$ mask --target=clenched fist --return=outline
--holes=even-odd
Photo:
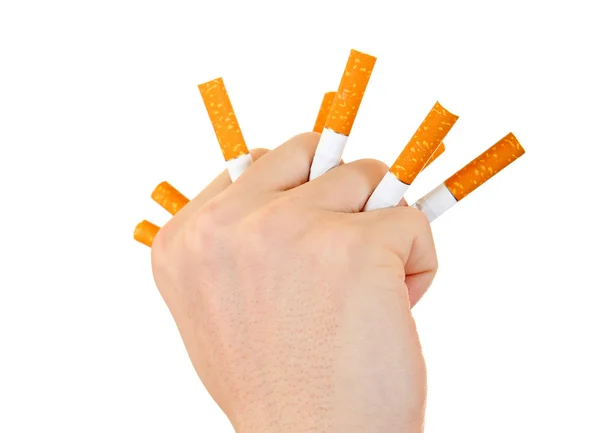
[[[429,225],[421,211],[405,206],[370,212],[360,211],[388,168],[376,160],[361,160],[339,166],[311,182],[306,182],[318,139],[316,132],[298,135],[271,152],[260,150],[252,152],[256,162],[232,185],[225,171],[160,230],[152,247],[152,264],[156,283],[175,320],[196,371],[214,399],[224,411],[238,433],[353,432],[422,432],[426,395],[426,370],[411,310],[432,282],[438,264]]]

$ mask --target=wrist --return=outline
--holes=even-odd
[[[422,417],[411,420],[403,419],[384,419],[380,417],[359,419],[355,412],[348,410],[347,419],[334,421],[323,412],[320,417],[310,413],[303,417],[297,416],[275,420],[246,420],[233,427],[236,433],[303,433],[307,432],[340,433],[377,433],[381,432],[424,433],[424,421]]]

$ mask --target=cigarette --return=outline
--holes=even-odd
[[[199,90],[207,111],[225,160],[232,181],[234,181],[252,164],[252,159],[247,147],[222,78],[217,79],[198,85]]]
[[[429,193],[412,205],[426,214],[429,222],[433,221],[457,203],[524,154],[526,152],[512,132],[503,138],[465,166]]]
[[[326,121],[332,105],[333,99],[335,98],[336,92],[328,92],[324,94],[315,123],[313,129],[314,132],[322,133]]]
[[[167,182],[165,181],[159,184],[154,190],[151,195],[152,199],[171,214],[174,215],[186,205],[190,200],[187,198],[175,188]]]
[[[436,160],[439,156],[445,152],[445,146],[443,142],[438,146],[438,147],[429,160],[425,165],[422,170],[426,169],[430,164]]]
[[[135,227],[134,234],[134,239],[139,242],[149,247],[151,247],[154,239],[160,228],[154,224],[146,220],[144,220]]]
[[[398,205],[404,195],[419,173],[443,151],[442,141],[459,118],[445,109],[440,103],[436,102],[417,130],[372,194],[365,206],[364,210],[369,211]]]
[[[343,152],[376,61],[375,57],[360,52],[352,49],[337,91],[331,105],[311,166],[309,180],[313,180],[333,168],[339,165]]]

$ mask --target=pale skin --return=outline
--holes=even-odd
[[[418,210],[405,206],[370,212],[360,211],[389,167],[376,160],[361,160],[342,165],[307,183],[309,170],[319,137],[316,132],[298,135],[272,151],[253,150],[254,164],[232,185],[225,171],[160,230],[152,249],[152,265],[156,283],[177,325],[193,365],[206,388],[230,420],[237,433],[356,432],[423,432],[426,397],[426,369],[411,309],[430,286],[438,266],[428,219]]]

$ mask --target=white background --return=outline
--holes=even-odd
[[[196,85],[222,75],[249,146],[273,148],[294,134],[311,129],[323,92],[336,89],[351,47],[379,57],[344,156],[347,161],[370,156],[391,163],[436,100],[461,118],[446,139],[448,152],[423,173],[407,196],[411,203],[511,130],[528,153],[433,224],[441,268],[432,289],[414,310],[429,370],[428,432],[600,432],[600,331],[598,266],[599,104],[599,30],[592,2],[414,2],[372,1],[289,2],[239,1],[156,2],[152,1],[39,2],[8,0],[0,4],[0,222],[0,432],[231,432],[230,426],[197,379],[172,320],[152,281],[149,250],[131,239],[135,224],[145,218],[162,225],[169,216],[148,197],[155,185],[165,179],[191,197],[225,167]]]

